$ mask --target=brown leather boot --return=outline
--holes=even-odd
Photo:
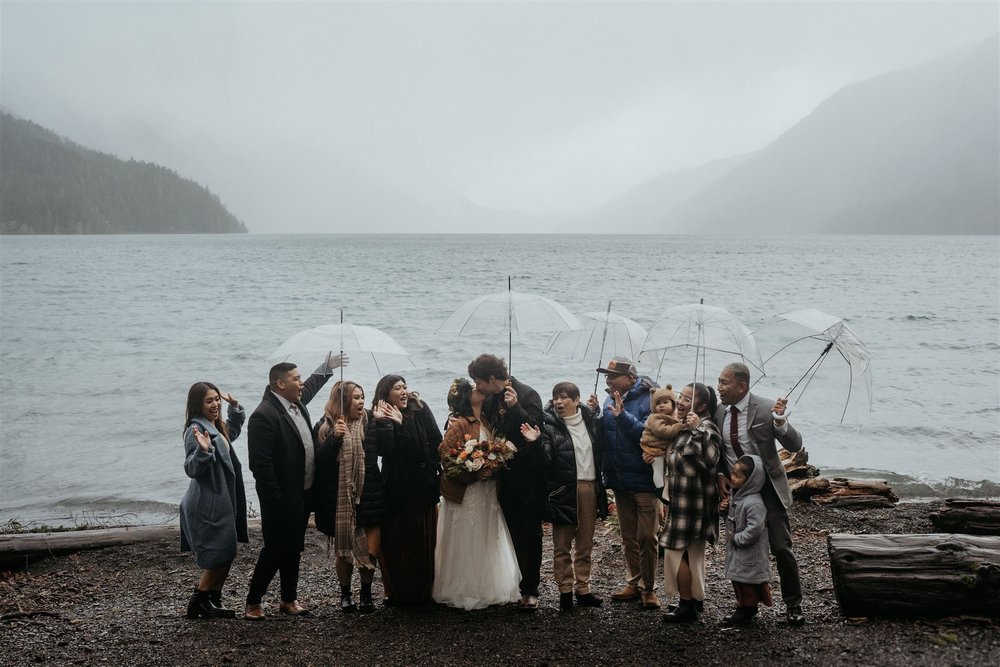
[[[633,586],[626,584],[623,588],[611,595],[611,599],[615,601],[630,601],[640,599],[640,593],[639,589]]]

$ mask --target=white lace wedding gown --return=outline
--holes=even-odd
[[[497,498],[496,480],[475,481],[467,486],[462,503],[456,503],[443,499],[437,526],[437,546],[435,556],[435,575],[432,596],[435,601],[466,610],[479,609],[495,604],[512,602],[520,600],[519,586],[520,574],[510,535]]]

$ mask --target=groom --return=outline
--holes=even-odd
[[[522,611],[537,611],[542,553],[542,511],[545,499],[544,461],[540,441],[526,442],[521,433],[521,424],[527,424],[540,428],[543,422],[542,403],[537,392],[509,375],[505,362],[497,356],[482,353],[468,365],[468,372],[475,384],[475,388],[486,397],[482,409],[483,420],[495,436],[503,436],[517,448],[517,453],[500,475],[498,490],[499,500],[512,540],[522,578],[519,585],[522,598],[519,606]]]

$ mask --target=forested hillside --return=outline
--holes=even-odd
[[[224,207],[219,198],[200,185],[156,164],[122,159],[83,147],[32,122],[2,112],[0,116],[0,233],[11,234],[190,233],[246,233],[246,227]]]

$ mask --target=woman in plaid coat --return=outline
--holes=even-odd
[[[701,383],[691,383],[682,389],[677,409],[677,419],[686,426],[666,453],[666,467],[669,483],[669,499],[667,524],[659,542],[664,549],[664,578],[666,595],[680,597],[679,606],[663,615],[664,622],[693,622],[702,608],[705,592],[705,551],[707,542],[715,543],[719,536],[719,500],[716,477],[722,444],[721,434],[711,418],[715,411],[717,400],[713,389]]]

